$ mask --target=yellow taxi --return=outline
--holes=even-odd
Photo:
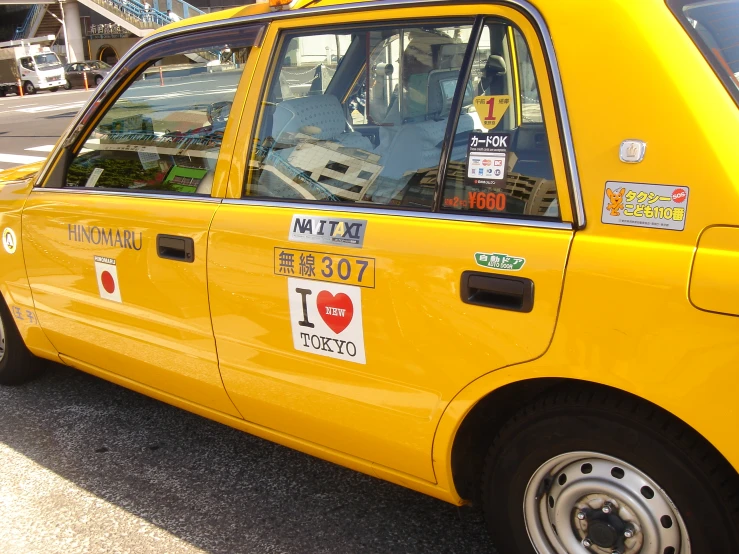
[[[388,0],[361,2],[346,0],[272,0],[171,24],[140,42],[103,81],[44,163],[0,173],[1,382],[15,385],[36,375],[39,357],[61,362],[219,422],[456,504],[482,505],[494,542],[502,554],[727,554],[739,552],[739,407],[739,0]]]

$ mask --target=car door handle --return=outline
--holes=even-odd
[[[180,236],[159,234],[157,237],[157,252],[159,257],[166,259],[191,263],[194,261],[194,242],[192,238]]]
[[[462,301],[469,304],[526,313],[531,312],[533,308],[534,298],[534,283],[531,279],[509,276],[503,276],[487,273],[468,271],[462,273],[461,284],[461,295]]]

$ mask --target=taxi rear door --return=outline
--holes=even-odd
[[[255,74],[267,76],[265,86],[252,88],[237,143],[227,197],[211,225],[208,266],[210,303],[222,375],[227,391],[246,420],[379,465],[433,482],[432,445],[435,427],[446,405],[463,387],[484,373],[542,356],[554,330],[569,247],[574,227],[561,142],[545,57],[534,27],[518,12],[498,5],[452,6],[377,10],[283,20],[269,28],[265,44],[274,54],[261,57]]]
[[[206,265],[208,228],[218,206],[239,117],[229,124],[228,110],[239,116],[248,82],[240,82],[251,48],[261,39],[262,27],[256,26],[227,31],[213,31],[153,41],[123,62],[124,70],[101,92],[82,121],[90,120],[73,145],[63,149],[49,175],[30,193],[22,217],[22,236],[28,277],[40,324],[66,364],[102,374],[125,384],[137,383],[163,395],[169,395],[238,417],[223,387],[219,373],[207,297]],[[208,71],[206,60],[228,44],[236,57],[217,72]],[[96,103],[108,108],[95,112]],[[193,59],[198,62],[185,64],[179,62]]]

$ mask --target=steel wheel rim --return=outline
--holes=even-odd
[[[6,341],[4,329],[2,318],[0,318],[0,362],[4,359],[5,353],[5,343]]]
[[[524,497],[524,517],[529,538],[539,554],[659,554],[691,554],[691,548],[685,524],[677,508],[663,489],[646,474],[630,464],[605,454],[581,451],[564,454],[552,458],[537,469],[528,483]]]

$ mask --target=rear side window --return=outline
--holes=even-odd
[[[667,0],[670,7],[696,43],[735,99],[739,104],[739,0]]]
[[[252,167],[246,178],[245,195],[290,200],[373,204],[430,209],[434,202],[434,189],[452,101],[472,29],[472,19],[458,23],[412,24],[394,26],[348,28],[327,34],[321,33],[286,35],[273,72],[261,118],[258,143]]]
[[[519,31],[506,20],[495,18],[483,25],[479,41],[473,33],[473,21],[411,22],[370,27],[358,26],[324,32],[285,34],[262,103],[254,149],[245,180],[244,196],[305,202],[344,203],[434,211],[462,212],[475,215],[560,219],[560,215],[549,145],[534,68],[528,46]]]

